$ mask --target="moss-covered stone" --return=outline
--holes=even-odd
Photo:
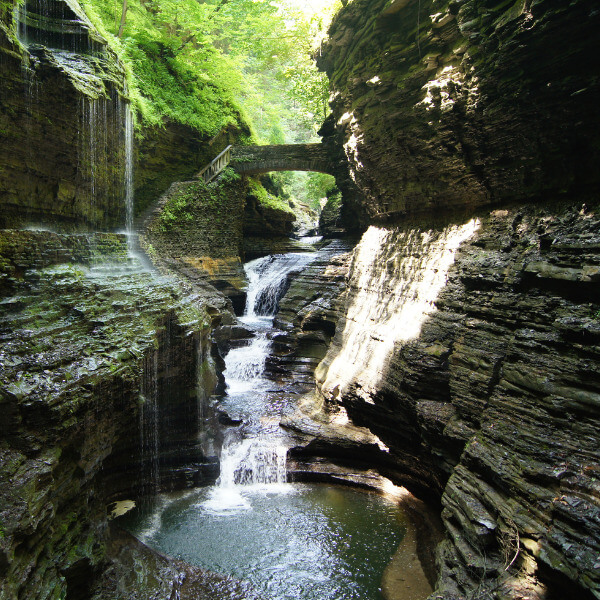
[[[0,423],[0,521],[0,597],[63,598],[73,594],[86,595],[96,573],[105,567],[107,505],[116,498],[139,496],[189,476],[192,463],[195,480],[216,478],[214,457],[206,456],[198,445],[198,403],[210,395],[217,381],[211,354],[210,329],[211,316],[199,297],[184,294],[176,285],[145,270],[128,258],[126,237],[110,234],[68,236],[43,232],[0,231],[0,254],[3,266],[0,298],[2,349],[0,360],[0,404],[4,416]],[[149,446],[143,442],[156,421],[155,444]]]

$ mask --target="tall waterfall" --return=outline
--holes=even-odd
[[[60,180],[58,195],[61,207],[70,216],[84,222],[89,230],[110,229],[122,223],[130,233],[133,225],[133,121],[123,72],[112,64],[113,58],[103,52],[106,46],[85,14],[77,4],[64,1],[38,0],[25,0],[14,7],[13,16],[18,39],[28,51],[23,53],[22,65],[26,112],[25,133],[32,140],[44,133],[40,124],[49,120],[44,103],[51,90],[46,89],[47,78],[40,77],[40,66],[49,63],[54,70],[59,66],[60,75],[74,91],[79,100],[77,120],[65,120],[64,129],[73,127],[76,155],[71,158],[74,172]],[[35,145],[30,142],[32,158],[31,172],[39,178],[40,174],[36,172]],[[72,139],[64,130],[65,139]]]
[[[134,139],[133,116],[129,103],[126,103],[124,110],[125,140],[125,161],[124,178],[125,196],[126,230],[129,237],[133,234],[134,196],[134,182],[133,143]]]

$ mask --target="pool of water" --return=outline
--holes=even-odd
[[[343,487],[299,484],[272,484],[264,486],[245,486],[215,487],[159,496],[153,504],[136,509],[120,518],[120,524],[148,545],[169,556],[183,559],[192,564],[248,581],[268,600],[373,600],[383,597],[380,590],[383,572],[406,534],[405,517],[396,500],[376,494]]]

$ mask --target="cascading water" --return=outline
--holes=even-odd
[[[233,348],[225,358],[227,391],[218,406],[229,414],[220,456],[220,476],[216,485],[179,493],[161,494],[153,506],[146,505],[124,517],[124,525],[149,545],[169,555],[178,556],[196,565],[249,581],[271,600],[353,600],[357,598],[379,599],[382,573],[405,533],[402,512],[396,500],[349,489],[287,482],[285,435],[279,425],[282,415],[296,407],[294,396],[282,390],[273,390],[274,383],[265,372],[265,362],[270,351],[273,314],[288,285],[289,274],[299,272],[315,258],[315,254],[294,255],[261,258],[246,265],[249,284],[247,312],[240,320],[254,331],[254,337],[245,345]]]
[[[249,283],[247,293],[245,316],[246,320],[251,320],[259,316],[274,316],[277,311],[279,302],[289,287],[289,278],[292,274],[297,273],[303,269],[315,259],[315,253],[287,253],[289,254],[267,256],[250,262],[245,265],[245,270]]]
[[[124,108],[125,136],[125,168],[124,170],[126,222],[126,231],[129,237],[133,234],[134,197],[134,187],[133,146],[133,115],[129,103],[127,103]]]
[[[292,253],[283,255],[268,256],[246,263],[245,269],[249,282],[245,315],[240,319],[254,330],[254,336],[247,345],[231,349],[225,359],[225,374],[228,390],[223,406],[231,416],[245,421],[245,438],[234,432],[226,436],[221,455],[221,476],[218,483],[218,489],[231,491],[231,487],[255,484],[279,484],[285,482],[285,448],[277,438],[277,420],[269,426],[264,417],[273,412],[268,403],[268,394],[263,393],[270,382],[264,377],[265,362],[270,349],[269,334],[279,301],[289,286],[288,279],[291,274],[300,271],[316,258],[313,253]]]

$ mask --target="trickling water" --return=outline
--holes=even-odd
[[[278,310],[279,302],[289,287],[289,278],[292,274],[296,274],[316,259],[316,253],[289,253],[281,255],[272,255],[257,259],[246,264],[245,269],[249,283],[248,288],[245,315],[250,319],[260,316],[274,316]]]
[[[144,483],[143,488],[144,494],[157,494],[159,485],[159,434],[158,411],[158,353],[155,353],[144,361],[144,370],[140,400],[141,404],[139,416],[140,420],[139,428],[140,432],[141,466],[141,478]]]
[[[133,233],[134,196],[133,145],[133,117],[130,105],[127,103],[124,109],[125,131],[125,196],[126,218],[126,229],[129,239]]]

